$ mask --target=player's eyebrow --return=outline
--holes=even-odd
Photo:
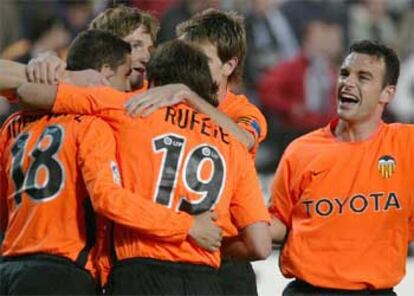
[[[139,39],[133,39],[128,42],[130,43],[143,44],[143,41]]]
[[[360,70],[358,73],[358,74],[368,76],[369,78],[373,78],[373,74],[371,72],[363,70]]]

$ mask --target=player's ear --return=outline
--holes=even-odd
[[[379,102],[386,104],[390,102],[394,97],[395,96],[396,86],[394,85],[388,85],[386,86],[385,86],[381,93],[380,97]]]
[[[233,73],[239,62],[238,58],[236,57],[232,57],[232,58],[228,60],[228,61],[224,63],[223,68],[224,74],[228,77]]]
[[[101,66],[100,73],[107,79],[111,78],[115,73],[114,72],[110,66],[109,64],[104,64]]]

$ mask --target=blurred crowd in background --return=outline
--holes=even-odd
[[[71,41],[80,31],[86,29],[90,20],[106,8],[121,4],[136,7],[150,12],[160,20],[161,27],[158,37],[158,43],[175,38],[175,26],[188,18],[193,14],[209,7],[214,7],[225,10],[236,10],[245,17],[248,49],[243,85],[234,86],[235,90],[243,93],[262,110],[268,120],[269,128],[268,138],[259,152],[257,163],[260,171],[273,171],[278,160],[286,145],[294,138],[308,131],[327,124],[335,114],[335,80],[341,60],[349,44],[356,40],[369,39],[382,41],[396,49],[402,62],[402,70],[395,100],[390,105],[383,120],[390,122],[395,121],[414,122],[414,0],[139,0],[0,0],[0,58],[9,59],[26,63],[32,58],[45,51],[52,50],[64,58]],[[0,122],[17,107],[10,106],[6,100],[0,99]]]

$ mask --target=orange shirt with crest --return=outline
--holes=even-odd
[[[109,88],[80,88],[60,83],[53,113],[80,113],[97,115],[109,123],[114,131],[124,185],[127,189],[137,190],[148,199],[172,209],[185,211],[191,214],[197,214],[213,208],[219,216],[217,223],[224,229],[225,235],[235,232],[235,227],[241,229],[251,224],[269,219],[253,163],[245,147],[212,122],[209,118],[184,104],[161,109],[146,118],[132,118],[127,115],[122,105],[129,95]],[[145,235],[139,235],[120,225],[115,225],[115,242],[117,257],[121,259],[136,257],[144,257],[170,261],[203,264],[218,267],[220,262],[220,252],[211,253],[199,247],[189,239],[180,244],[156,241]]]
[[[270,212],[288,227],[288,237],[281,254],[280,265],[284,276],[299,278],[319,287],[343,289],[381,289],[393,287],[400,282],[405,273],[405,266],[408,243],[413,237],[414,195],[412,188],[414,181],[414,126],[399,124],[381,124],[375,134],[368,141],[346,142],[337,140],[332,133],[337,121],[333,121],[330,125],[299,138],[290,144],[282,157],[273,182]]]

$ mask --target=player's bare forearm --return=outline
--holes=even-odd
[[[17,89],[17,93],[25,109],[36,109],[51,110],[55,101],[56,96],[58,87],[57,85],[50,85],[34,83],[24,83]]]
[[[287,231],[285,224],[284,224],[278,219],[274,217],[272,217],[270,228],[270,232],[272,240],[272,242],[277,243],[281,243],[284,241]]]
[[[213,120],[220,126],[228,132],[234,136],[246,146],[249,151],[252,148],[255,142],[253,135],[248,132],[235,123],[230,117],[223,112],[219,110],[203,99],[193,92],[192,91],[192,96],[187,99],[188,103],[194,108],[198,111],[207,115]]]
[[[223,259],[232,260],[246,260],[253,261],[254,259],[249,256],[249,251],[243,241],[241,237],[237,236],[236,237],[224,238],[222,242],[221,253]]]
[[[255,261],[256,260],[263,260],[267,258],[270,254],[272,249],[269,228],[268,224],[264,222],[257,222],[246,227],[241,231],[239,236],[224,239],[221,250],[223,258],[241,260]]]
[[[23,64],[11,61],[0,59],[0,91],[4,90],[15,89],[23,83],[27,82],[25,71],[25,65]]]

